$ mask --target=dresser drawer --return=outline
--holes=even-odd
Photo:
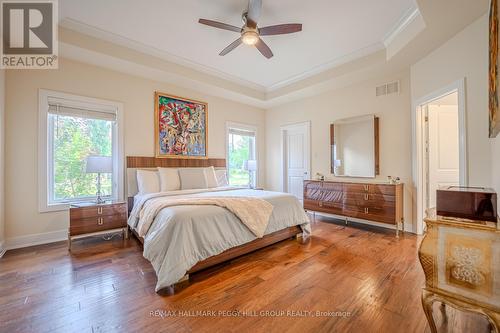
[[[347,193],[367,193],[376,194],[389,195],[396,196],[396,188],[394,185],[376,184],[363,184],[346,183],[344,186],[344,191]]]
[[[122,228],[127,226],[127,217],[126,212],[122,214],[110,215],[105,216],[85,218],[79,219],[71,219],[69,231],[70,235],[76,235],[95,232],[111,229],[118,228]]]
[[[347,205],[352,206],[356,205],[366,207],[395,207],[396,203],[396,196],[378,194],[366,193],[346,193],[344,203]]]
[[[70,209],[70,219],[83,219],[95,217],[106,216],[114,215],[127,214],[127,208],[126,204],[120,204],[107,205],[87,207],[74,208]]]

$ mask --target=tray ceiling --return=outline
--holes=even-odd
[[[261,56],[256,49],[243,45],[224,57],[217,55],[222,49],[237,38],[239,34],[211,28],[197,23],[198,18],[207,18],[238,26],[242,25],[241,14],[247,5],[247,0],[157,0],[145,1],[123,0],[62,0],[59,1],[60,21],[77,23],[88,31],[97,31],[114,37],[115,41],[126,42],[141,46],[143,53],[160,54],[172,61],[187,64],[230,78],[268,89],[328,68],[339,62],[346,61],[382,49],[384,40],[415,7],[413,0],[319,0],[306,2],[299,0],[264,0],[260,26],[288,23],[303,23],[303,31],[297,34],[263,37],[276,56],[269,60]]]

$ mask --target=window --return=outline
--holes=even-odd
[[[94,155],[111,157],[113,166],[112,173],[101,173],[101,190],[103,199],[117,199],[123,197],[122,174],[122,142],[120,132],[120,104],[42,90],[40,90],[40,101],[40,153],[40,211],[47,211],[65,209],[70,203],[95,200],[97,191],[97,174],[91,173],[86,173],[86,160],[88,156]]]
[[[256,128],[247,125],[237,124],[228,124],[227,129],[227,148],[228,176],[229,184],[233,186],[251,187],[255,187],[257,183],[257,163],[256,140]]]

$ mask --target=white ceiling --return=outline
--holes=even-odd
[[[383,41],[415,7],[414,0],[316,0],[312,1],[294,0],[263,0],[263,8],[259,27],[284,23],[303,23],[303,31],[297,34],[262,37],[276,55],[268,61],[256,49],[243,45],[224,57],[217,55],[222,49],[237,38],[238,34],[201,25],[196,22],[200,18],[212,19],[238,26],[242,25],[241,14],[247,5],[247,0],[151,0],[147,1],[127,0],[59,0],[60,20],[76,23],[117,38],[144,46],[142,52],[160,54],[180,63],[188,64],[269,89],[299,77],[318,72],[340,61],[349,60],[383,48]]]

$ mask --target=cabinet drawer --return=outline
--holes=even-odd
[[[391,207],[377,208],[370,207],[352,206],[344,206],[344,214],[348,216],[367,220],[385,223],[394,224],[396,219],[395,216],[395,208]]]
[[[70,227],[69,229],[70,235],[76,235],[95,232],[111,229],[118,228],[127,227],[127,217],[126,212],[122,214],[110,215],[97,217],[93,217],[80,219],[70,219]]]
[[[70,210],[70,219],[83,219],[95,217],[115,215],[127,214],[127,208],[126,204],[115,204],[111,205],[95,206],[90,207],[72,208]]]

